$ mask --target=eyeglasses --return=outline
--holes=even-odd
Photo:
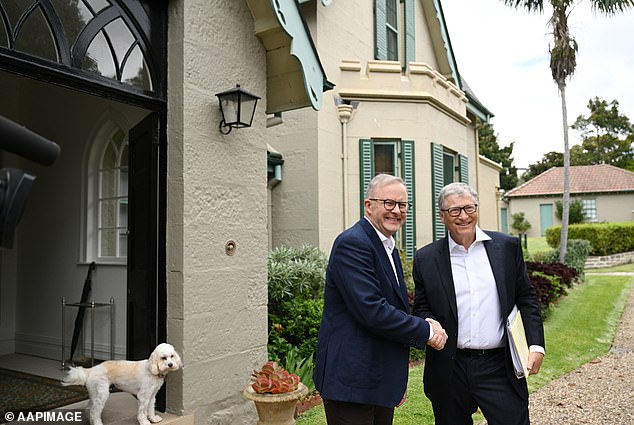
[[[462,210],[463,211],[468,215],[473,214],[477,211],[478,204],[470,204],[462,207],[454,207],[446,209],[439,209],[442,211],[447,212],[449,216],[453,217],[457,217],[460,216]]]
[[[388,211],[393,211],[396,206],[398,205],[400,213],[401,212],[406,212],[411,205],[409,202],[398,202],[394,200],[390,199],[383,199],[369,198],[370,201],[382,201],[383,203],[384,208]]]

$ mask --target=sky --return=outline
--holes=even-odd
[[[557,87],[551,75],[549,64],[549,45],[552,39],[551,29],[546,25],[553,9],[546,5],[542,14],[531,13],[505,5],[502,0],[442,0],[442,6],[458,70],[482,104],[494,114],[491,123],[501,147],[514,143],[513,156],[515,166],[521,169],[540,161],[544,154],[553,151],[564,152],[561,100]],[[567,81],[566,96],[568,122],[571,126],[580,115],[589,116],[588,102],[596,96],[608,102],[619,101],[619,111],[634,123],[634,9],[611,17],[593,11],[589,0],[577,1],[569,19],[570,32],[578,42],[577,67],[571,79]],[[569,146],[582,143],[578,133],[572,129],[569,133]]]

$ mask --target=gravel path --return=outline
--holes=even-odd
[[[634,425],[634,288],[633,288],[621,320],[610,352],[604,355],[540,389],[530,395],[530,416],[532,425],[562,425],[566,424],[617,425]]]

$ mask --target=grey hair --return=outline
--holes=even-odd
[[[399,183],[405,186],[405,182],[399,177],[387,174],[377,174],[370,182],[366,190],[364,199],[368,199],[372,197],[376,189],[380,187],[386,186],[393,183]]]
[[[466,194],[471,196],[476,204],[478,203],[478,196],[477,191],[467,184],[460,182],[455,182],[447,185],[442,188],[439,194],[438,199],[438,205],[439,209],[443,209],[445,200],[448,196],[457,195],[462,195]]]

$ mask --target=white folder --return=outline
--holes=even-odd
[[[515,373],[517,378],[520,379],[528,376],[529,372],[527,368],[527,364],[529,355],[529,348],[527,343],[525,331],[520,311],[519,311],[515,305],[507,320],[507,331],[510,349],[512,357]]]

